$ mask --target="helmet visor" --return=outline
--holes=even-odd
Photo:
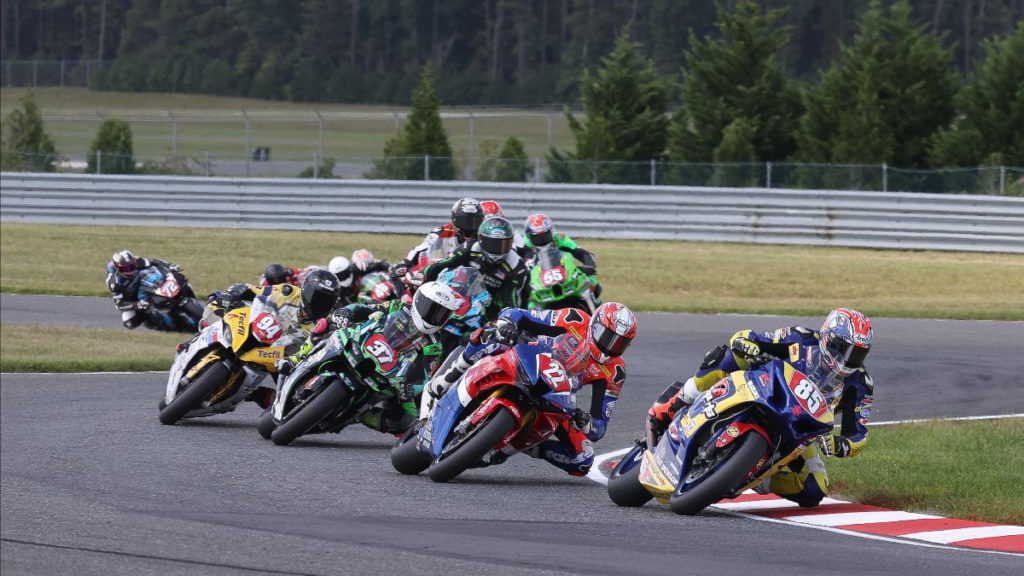
[[[536,247],[545,246],[551,243],[553,239],[553,234],[551,228],[535,234],[529,234],[530,242]]]
[[[870,349],[862,346],[857,346],[854,342],[841,338],[833,338],[828,340],[826,346],[826,350],[835,363],[838,370],[847,374],[863,366],[864,361]]]
[[[478,228],[483,221],[483,215],[481,212],[467,213],[456,213],[453,217],[452,221],[459,234],[466,237],[476,237]]]
[[[591,335],[594,343],[603,354],[614,357],[620,356],[624,353],[631,343],[631,338],[624,336],[618,334],[599,323],[595,321],[591,330]]]
[[[119,275],[123,277],[127,277],[133,275],[136,271],[136,264],[134,260],[130,260],[114,265]]]
[[[431,327],[439,327],[444,325],[450,318],[452,314],[452,310],[433,300],[417,293],[413,300],[413,304],[417,314],[421,319],[424,325]]]
[[[308,317],[316,319],[326,317],[331,311],[337,302],[338,298],[337,294],[320,291],[308,291],[303,295],[303,299]]]
[[[484,236],[478,239],[483,252],[495,259],[500,259],[506,256],[511,249],[513,241],[512,238],[504,238]]]

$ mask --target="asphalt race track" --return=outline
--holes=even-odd
[[[158,424],[156,405],[164,386],[164,374],[3,374],[0,383],[0,570],[5,574],[401,574],[758,574],[1020,574],[1024,563],[1020,556],[908,545],[737,517],[710,511],[695,517],[679,517],[654,503],[637,510],[619,509],[608,500],[604,487],[586,479],[572,478],[543,462],[518,455],[502,466],[470,471],[446,485],[394,473],[388,459],[389,437],[359,427],[277,448],[257,435],[253,425],[258,409],[247,404],[234,413],[167,427]],[[876,345],[869,362],[876,385],[874,420],[1024,413],[1024,395],[1019,394],[1020,344],[1024,323],[968,322],[876,319]],[[628,446],[639,432],[646,407],[668,382],[695,368],[706,350],[740,328],[770,329],[794,321],[777,317],[641,314],[640,336],[628,353],[629,378],[607,436],[596,446],[599,454]],[[3,323],[67,323],[119,327],[117,313],[106,299],[3,295],[0,301]]]

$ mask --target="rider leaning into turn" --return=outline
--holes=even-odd
[[[165,275],[182,270],[179,265],[159,259],[138,257],[128,250],[119,250],[113,254],[107,265],[107,286],[110,291],[115,305],[122,314],[122,324],[129,329],[133,329],[145,323],[150,328],[157,330],[172,330],[167,324],[150,318],[148,302],[144,298],[144,293],[140,299],[140,288],[144,275],[140,272],[153,266]]]
[[[351,259],[341,256],[337,256],[331,259],[328,265],[328,270],[336,275],[341,283],[342,288],[341,303],[348,304],[356,301],[360,291],[361,286],[360,282],[363,276],[371,273],[386,272],[390,269],[391,263],[386,260],[377,260],[369,250],[363,249],[353,251]]]
[[[868,433],[867,424],[873,402],[873,382],[863,364],[872,344],[872,331],[870,321],[865,315],[851,309],[839,308],[830,312],[819,332],[801,326],[781,328],[773,332],[758,332],[742,330],[734,334],[727,345],[717,347],[708,352],[697,373],[685,382],[675,382],[667,388],[649,410],[649,425],[655,439],[660,438],[678,411],[689,407],[698,396],[733,371],[752,369],[774,358],[785,359],[817,383],[841,419],[840,435],[823,435],[818,444],[826,456],[847,457],[856,455],[866,445]],[[806,507],[816,506],[828,492],[829,483],[824,464],[817,446],[812,444],[800,457],[754,489],[763,494],[769,491]]]
[[[524,261],[512,250],[514,231],[508,220],[502,217],[494,216],[487,219],[480,225],[476,240],[464,243],[449,256],[426,267],[422,271],[424,280],[434,281],[443,270],[463,266],[470,266],[480,271],[485,286],[492,297],[486,311],[487,319],[494,319],[503,308],[519,306],[523,283],[528,276]]]
[[[593,443],[603,437],[626,376],[623,354],[637,333],[637,318],[624,304],[609,302],[598,307],[593,316],[580,309],[534,310],[511,308],[502,311],[494,326],[474,336],[473,340],[444,373],[431,380],[425,393],[437,398],[473,364],[486,356],[501,352],[517,343],[520,330],[539,336],[553,337],[565,334],[572,336],[568,341],[578,343],[577,347],[558,356],[566,371],[574,381],[574,393],[586,384],[592,387],[590,412],[578,409],[569,422],[529,455],[539,457],[575,476],[586,475],[594,461]],[[492,458],[490,465],[500,462]]]
[[[401,433],[414,421],[418,412],[415,402],[413,386],[423,381],[426,374],[435,371],[441,352],[441,347],[437,335],[462,303],[462,299],[447,285],[435,282],[428,282],[419,287],[413,296],[411,304],[406,304],[398,299],[376,304],[353,304],[337,310],[332,314],[327,322],[320,323],[298,352],[289,358],[281,367],[286,373],[312,351],[315,343],[337,329],[363,323],[371,319],[382,320],[387,316],[407,310],[411,324],[405,324],[400,343],[393,337],[389,342],[403,357],[418,354],[401,382],[396,383],[397,395],[381,397],[371,410],[362,415],[361,422],[370,428],[388,433]]]

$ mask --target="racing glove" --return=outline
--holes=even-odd
[[[827,457],[834,456],[838,458],[846,457],[850,454],[851,445],[848,439],[842,436],[837,436],[830,434],[820,436],[819,441],[823,454]]]
[[[762,352],[760,346],[755,342],[743,337],[735,338],[730,344],[732,351],[737,355],[747,360],[756,360],[761,356]]]
[[[587,436],[594,430],[594,422],[590,413],[577,408],[572,416],[570,420],[572,426]]]
[[[147,300],[139,300],[136,304],[135,308],[139,311],[145,311],[149,308],[150,304]]]
[[[388,273],[390,277],[395,278],[400,278],[404,276],[408,270],[408,264],[403,261],[392,264],[389,268]]]
[[[492,337],[495,342],[511,347],[515,345],[518,339],[519,331],[515,323],[508,319],[504,318],[499,318],[495,323]]]

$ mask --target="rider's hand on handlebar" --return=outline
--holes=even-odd
[[[515,323],[510,320],[503,318],[499,318],[494,325],[493,337],[495,342],[508,346],[514,346],[518,340],[519,335],[519,331]]]
[[[829,457],[834,456],[838,458],[842,458],[848,456],[851,448],[849,440],[842,436],[837,436],[830,434],[826,434],[819,437],[819,442],[824,456]]]
[[[762,352],[760,347],[757,343],[745,338],[735,338],[730,345],[733,353],[747,360],[757,360],[761,358]]]
[[[577,408],[571,418],[571,422],[572,426],[584,434],[589,434],[593,431],[594,427],[593,419],[590,413]]]
[[[148,309],[150,305],[150,303],[146,300],[139,300],[136,305],[135,308],[139,311],[144,311]]]

